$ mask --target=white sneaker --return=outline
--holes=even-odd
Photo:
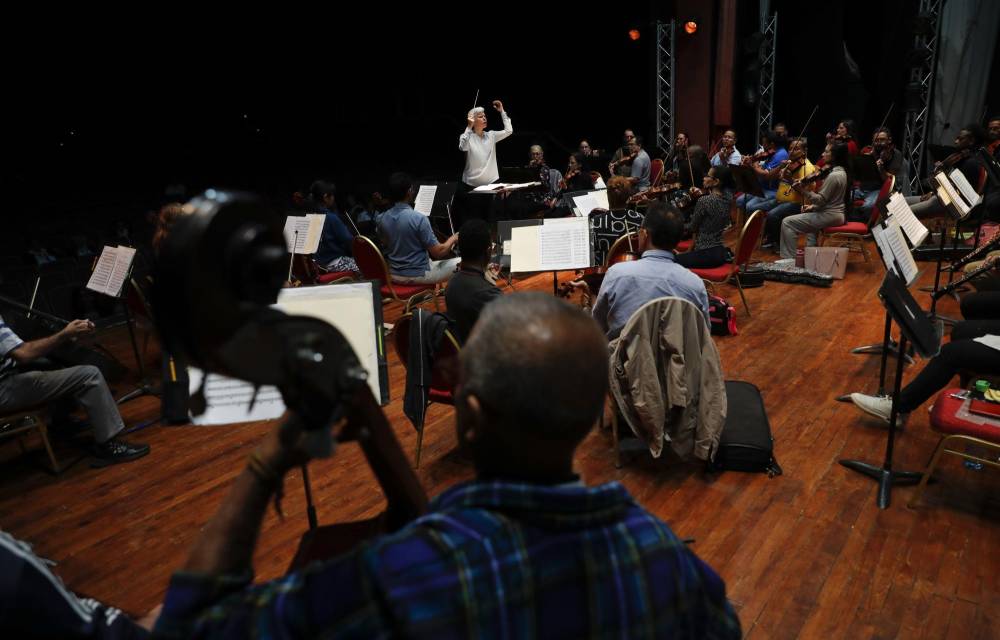
[[[888,396],[875,396],[858,393],[852,393],[850,396],[851,401],[858,407],[868,414],[881,418],[884,422],[888,423],[891,415],[892,407],[892,399]],[[909,414],[898,413],[897,418],[896,427],[904,427]]]

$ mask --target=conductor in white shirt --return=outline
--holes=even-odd
[[[465,196],[465,217],[488,218],[492,202],[492,195],[468,195],[474,188],[490,184],[497,181],[499,177],[496,155],[496,143],[510,136],[513,132],[512,124],[500,100],[494,100],[492,104],[500,114],[504,127],[501,131],[487,130],[487,117],[483,107],[475,107],[467,113],[467,127],[459,139],[459,149],[466,154],[465,168],[463,173],[461,193]]]

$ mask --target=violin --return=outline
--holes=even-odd
[[[830,174],[834,167],[831,165],[827,165],[811,174],[792,183],[793,187],[801,186],[815,182],[824,179]]]
[[[891,143],[884,145],[871,145],[864,147],[861,151],[861,155],[871,155],[876,156],[883,166],[888,164],[891,161],[894,147]]]
[[[682,188],[680,183],[675,182],[669,184],[653,187],[645,191],[634,194],[627,199],[627,204],[636,204],[647,201],[652,198],[678,190]]]
[[[627,156],[622,155],[624,156],[617,161],[612,161],[609,166],[613,170],[617,165],[622,164],[628,164],[635,160],[638,152],[634,152]]]
[[[744,156],[742,160],[743,164],[748,164],[765,161],[771,159],[776,154],[777,150],[769,150],[771,151],[766,150],[760,151],[749,156]]]
[[[575,177],[580,173],[580,168],[569,170],[567,172],[559,182],[558,186],[560,190],[564,190],[568,188],[568,181]]]
[[[790,182],[792,178],[805,164],[805,158],[801,158],[796,160],[787,160],[782,163],[779,173],[780,179],[786,182]]]
[[[965,148],[967,149],[962,149],[953,153],[948,156],[938,164],[943,167],[947,168],[951,168],[969,158],[973,152],[971,148]]]

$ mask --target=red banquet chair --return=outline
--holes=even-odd
[[[437,285],[431,284],[401,284],[392,282],[389,267],[382,253],[378,248],[369,238],[360,235],[355,237],[352,243],[352,249],[355,260],[364,279],[378,281],[380,285],[380,292],[383,297],[383,303],[396,301],[405,303],[405,311],[409,312],[412,307],[428,300],[433,300],[436,309],[438,308],[437,293]]]
[[[740,294],[747,316],[751,314],[739,276],[740,268],[748,263],[759,240],[767,214],[759,210],[752,213],[742,229],[735,250],[735,257],[733,262],[724,264],[718,267],[706,269],[692,268],[691,271],[709,283],[713,284],[723,284],[731,282],[735,282]]]

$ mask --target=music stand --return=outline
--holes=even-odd
[[[934,325],[910,294],[903,281],[890,270],[885,276],[878,292],[879,297],[885,307],[890,320],[899,326],[901,334],[899,342],[901,350],[905,350],[909,340],[918,354],[926,358],[934,357],[939,353],[943,324]],[[902,385],[903,359],[899,358],[897,363],[885,456],[882,465],[878,466],[859,460],[839,460],[842,466],[878,481],[877,505],[881,509],[887,508],[890,503],[892,486],[898,484],[917,484],[923,475],[919,472],[893,470],[894,443],[900,391]]]
[[[138,349],[134,328],[135,318],[129,304],[128,296],[131,291],[138,297],[138,301],[151,321],[153,316],[139,287],[132,277],[132,267],[130,266],[128,275],[123,286],[123,293],[116,298],[121,301],[126,315],[126,323],[134,356],[138,367],[140,378],[136,388],[117,399],[115,403],[120,405],[131,400],[147,395],[159,397],[161,392],[151,384],[147,376],[145,365]]]
[[[499,265],[501,269],[501,274],[505,268],[507,272],[506,278],[508,286],[513,289],[512,275],[510,271],[511,261],[511,257],[509,253],[503,253],[507,249],[512,238],[512,230],[514,227],[529,226],[540,226],[544,221],[540,219],[524,219],[522,220],[502,220],[497,222],[497,227],[495,249],[495,263]]]
[[[453,234],[457,231],[454,227],[451,212],[452,206],[457,189],[458,183],[454,182],[427,180],[419,180],[414,183],[414,189],[419,191],[420,186],[435,186],[437,188],[429,217],[436,219],[447,219],[451,233]]]

